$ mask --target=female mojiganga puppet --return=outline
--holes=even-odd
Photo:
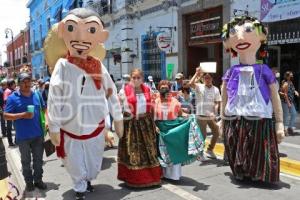
[[[267,31],[261,22],[254,18],[246,16],[237,17],[224,26],[222,36],[225,48],[234,55],[239,55],[240,64],[232,66],[226,73],[223,78],[222,93],[222,100],[223,130],[225,142],[225,150],[228,156],[230,166],[236,179],[250,178],[253,180],[258,180],[268,182],[275,182],[279,181],[279,162],[278,143],[280,143],[284,135],[284,131],[282,115],[282,109],[279,96],[276,87],[276,79],[269,67],[264,64],[256,64],[256,55],[258,50],[265,44]],[[275,127],[272,118],[273,111],[275,115]]]
[[[50,87],[48,101],[48,112],[50,136],[52,141],[57,147],[57,151],[58,157],[61,157],[65,166],[73,181],[74,185],[73,189],[76,193],[76,199],[85,199],[85,192],[92,192],[94,189],[91,184],[91,180],[95,179],[101,168],[102,157],[105,145],[103,132],[105,118],[110,112],[115,121],[115,126],[116,132],[120,138],[123,133],[123,125],[121,107],[118,100],[116,88],[109,74],[100,60],[104,58],[105,50],[102,45],[107,39],[109,34],[104,28],[99,15],[93,11],[83,8],[78,8],[70,11],[64,19],[53,27],[49,33],[44,45],[46,61],[52,73],[50,83]]]

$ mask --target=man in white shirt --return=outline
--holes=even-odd
[[[190,84],[192,88],[194,88],[196,96],[196,112],[198,125],[199,125],[204,138],[206,138],[207,133],[206,129],[208,125],[212,132],[212,138],[206,152],[206,155],[211,158],[215,159],[216,157],[213,151],[218,138],[220,134],[218,125],[216,123],[216,116],[218,115],[218,111],[220,104],[221,100],[221,96],[218,88],[213,85],[212,80],[212,76],[208,73],[202,73],[200,68],[197,68],[195,74],[191,80],[190,79]],[[195,79],[199,78],[203,76],[204,84],[196,83]]]

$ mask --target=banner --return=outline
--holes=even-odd
[[[172,78],[174,67],[176,65],[172,64],[167,64],[167,78],[168,80],[172,80]]]
[[[300,17],[300,0],[261,0],[261,21],[266,22],[272,22],[286,20],[295,18]]]

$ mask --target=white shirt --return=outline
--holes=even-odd
[[[143,93],[139,93],[141,94],[136,94],[137,103],[136,106],[136,113],[137,115],[141,114],[145,114],[147,111],[147,104],[145,96]],[[128,102],[126,97],[124,88],[120,90],[119,95],[122,100],[123,104],[123,108],[124,112],[131,113],[130,106],[129,108]]]
[[[267,105],[264,99],[259,88],[259,84],[256,79],[253,67],[249,66],[250,67],[244,67],[240,69],[241,73],[239,74],[239,78],[238,89],[237,94],[232,102],[227,104],[225,108],[225,115],[230,116],[244,116],[264,118],[272,118],[273,109],[272,107],[272,103],[270,100]],[[261,78],[260,75],[259,82]]]
[[[50,132],[58,133],[61,128],[66,131],[70,132],[77,135],[90,134],[97,128],[99,123],[106,118],[110,111],[110,113],[116,121],[122,120],[123,117],[121,107],[118,98],[116,88],[109,74],[102,63],[102,74],[101,89],[97,89],[92,78],[86,72],[75,65],[67,61],[67,59],[62,58],[59,59],[51,76],[48,100],[48,106],[49,126]],[[113,89],[113,94],[106,100],[106,91],[109,87]],[[86,78],[83,85],[83,75]]]
[[[161,106],[162,113],[163,115],[163,119],[161,120],[168,120],[168,118],[169,108],[167,103],[162,103]]]
[[[215,111],[215,102],[220,102],[221,100],[221,96],[218,88],[214,86],[210,87],[210,88],[206,86],[203,84],[196,84],[195,92],[196,96],[196,115],[200,115],[209,116],[211,113],[216,114]]]

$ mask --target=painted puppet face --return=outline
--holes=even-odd
[[[241,55],[254,54],[257,52],[261,45],[261,41],[267,40],[265,34],[261,33],[262,34],[258,34],[252,22],[245,22],[244,24],[235,26],[230,29],[229,37],[224,43],[224,44],[227,49],[231,49],[231,48]]]
[[[83,19],[79,18],[72,14],[69,14],[64,20],[60,22],[58,30],[59,37],[63,39],[69,51],[71,56],[86,58],[89,53],[100,43],[104,43],[107,39],[109,34],[108,31],[104,30],[103,26],[99,18],[95,16],[91,16]]]

